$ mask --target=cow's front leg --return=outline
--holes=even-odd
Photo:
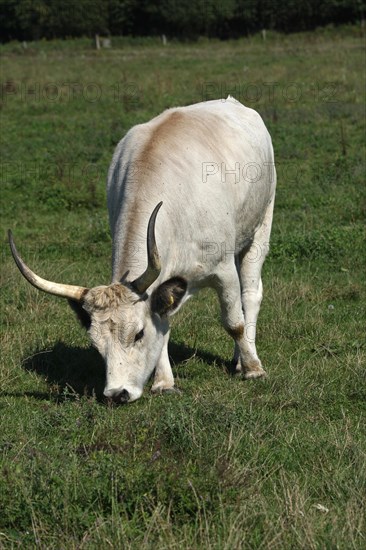
[[[164,343],[162,351],[160,357],[156,366],[154,380],[153,385],[151,389],[152,392],[157,393],[168,391],[174,391],[174,379],[172,371],[168,354],[168,343],[170,334],[169,330],[164,337]]]
[[[251,340],[249,327],[246,327],[242,308],[240,283],[238,273],[234,263],[232,264],[227,264],[222,268],[218,277],[219,283],[216,288],[219,296],[221,308],[223,325],[227,331],[233,338],[235,342],[235,352],[234,361],[236,357],[235,373],[241,372],[245,379],[261,377],[266,374],[257,356]]]

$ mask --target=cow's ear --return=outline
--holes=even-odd
[[[160,316],[173,314],[172,313],[176,310],[185,294],[187,289],[187,283],[183,278],[175,277],[163,283],[152,293],[151,303],[152,311],[159,314]]]
[[[75,300],[69,299],[68,298],[68,302],[70,306],[76,314],[82,326],[87,330],[90,328],[91,322],[91,318],[89,314],[83,307],[81,302]]]

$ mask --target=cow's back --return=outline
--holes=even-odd
[[[125,265],[132,260],[122,249],[126,249],[126,243],[145,241],[147,220],[156,204],[162,200],[163,204],[156,223],[156,234],[158,243],[163,265],[168,266],[166,276],[172,273],[190,270],[202,261],[204,247],[224,244],[226,249],[237,253],[252,236],[254,231],[261,223],[267,206],[274,194],[275,180],[271,139],[260,116],[253,110],[245,107],[231,97],[226,100],[211,101],[174,109],[169,109],[149,122],[133,127],[117,146],[109,172],[108,183],[108,202],[114,245],[120,252],[118,261]],[[203,270],[212,271],[215,258],[206,258],[212,265],[202,265]],[[114,278],[117,271],[114,266]]]

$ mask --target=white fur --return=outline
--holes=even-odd
[[[219,295],[224,326],[234,336],[236,347],[234,358],[246,378],[264,375],[255,347],[255,329],[262,296],[261,268],[267,252],[272,220],[276,178],[271,140],[260,115],[230,97],[226,100],[211,101],[167,111],[147,123],[133,127],[117,146],[109,169],[107,189],[109,214],[113,241],[113,283],[131,281],[145,270],[147,264],[146,235],[148,220],[157,203],[164,201],[156,219],[156,239],[162,266],[161,275],[148,290],[148,300],[134,304],[132,298],[121,306],[120,333],[126,323],[145,330],[144,339],[128,346],[109,336],[108,328],[100,329],[98,315],[92,312],[91,337],[98,326],[100,341],[96,343],[107,363],[107,380],[105,394],[109,396],[123,389],[128,389],[132,400],[139,398],[145,383],[156,366],[153,390],[172,389],[174,382],[167,351],[169,332],[168,318],[151,313],[151,295],[160,284],[175,276],[184,278],[188,285],[183,302],[203,287],[214,287]],[[219,170],[209,170],[208,163]],[[241,177],[237,182],[237,166]]]

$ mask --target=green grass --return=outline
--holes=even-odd
[[[0,431],[0,546],[4,548],[117,548],[288,549],[360,549],[366,547],[365,327],[365,219],[364,78],[362,38],[359,28],[347,27],[289,36],[270,34],[264,44],[258,36],[235,42],[208,42],[162,47],[154,41],[118,41],[114,49],[94,52],[86,41],[36,43],[25,50],[13,43],[2,47],[2,151],[1,206],[2,247]],[[147,120],[169,106],[186,104],[230,93],[261,113],[272,135],[278,168],[278,190],[270,254],[264,266],[264,298],[258,326],[258,349],[269,378],[248,383],[231,378],[226,371],[233,344],[220,325],[217,299],[212,292],[203,292],[173,319],[171,353],[177,384],[183,394],[153,397],[146,388],[142,399],[126,407],[107,407],[100,398],[104,379],[103,364],[64,301],[37,292],[22,279],[7,249],[6,228],[12,227],[20,252],[31,266],[46,278],[88,286],[109,283],[111,250],[105,195],[105,177],[114,147],[131,125]]]

